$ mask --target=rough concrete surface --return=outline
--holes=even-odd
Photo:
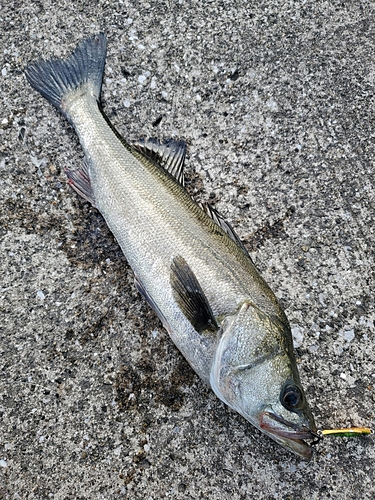
[[[82,152],[72,128],[52,106],[28,86],[23,73],[26,62],[44,57],[68,55],[82,37],[102,30],[108,35],[108,55],[103,90],[103,106],[112,122],[127,139],[149,136],[184,138],[188,144],[187,173],[189,189],[215,205],[242,236],[257,266],[285,308],[295,335],[299,368],[319,428],[375,425],[374,230],[374,144],[375,20],[374,3],[312,0],[247,2],[239,0],[185,1],[4,1],[0,13],[1,104],[0,111],[0,238],[1,258],[0,299],[0,499],[236,499],[350,499],[375,497],[374,437],[326,438],[317,447],[311,462],[302,461],[268,439],[238,415],[223,405],[190,369],[155,316],[135,290],[132,273],[99,213],[67,187],[63,168],[80,166]]]

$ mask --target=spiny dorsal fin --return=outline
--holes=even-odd
[[[186,143],[183,141],[178,141],[171,139],[166,140],[162,142],[155,138],[151,138],[146,140],[143,139],[132,143],[132,146],[149,158],[163,167],[167,171],[184,187],[184,176],[183,172],[186,152]]]
[[[162,142],[155,138],[151,138],[146,140],[143,139],[132,143],[132,146],[152,160],[159,164],[166,170],[184,187],[184,173],[183,173],[186,151],[186,143],[183,141],[177,141],[172,139],[168,139]],[[251,258],[246,248],[243,243],[235,232],[230,223],[225,220],[221,214],[208,203],[198,203],[201,209],[221,227],[224,231],[245,253],[251,260]]]
[[[218,327],[212,311],[207,299],[195,275],[185,260],[182,256],[177,256],[172,260],[171,269],[170,281],[174,298],[185,316],[190,322],[196,331],[200,333],[212,333],[217,331]]]
[[[199,203],[199,205],[206,214],[214,220],[235,243],[244,251],[247,256],[251,259],[250,255],[249,255],[248,251],[232,227],[229,222],[227,222],[221,214],[208,203]]]

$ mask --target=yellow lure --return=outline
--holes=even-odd
[[[359,427],[357,428],[353,428],[331,429],[322,430],[320,435],[327,436],[331,436],[350,437],[354,437],[360,435],[365,435],[372,434],[373,431],[369,428],[363,427]]]

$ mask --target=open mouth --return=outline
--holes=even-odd
[[[295,453],[307,459],[311,458],[312,453],[311,446],[315,444],[320,440],[320,436],[314,432],[308,427],[304,425],[300,426],[287,421],[281,417],[269,412],[262,412],[260,419],[260,428],[271,437],[285,446]],[[313,440],[310,444],[305,442],[304,440]]]
[[[272,431],[276,432],[280,437],[284,437],[288,439],[320,439],[319,435],[310,430],[310,428],[306,426],[302,426],[302,427],[287,421],[283,418],[274,414],[267,412],[263,412],[261,416],[260,423],[261,428],[268,431],[272,432]],[[286,428],[282,429],[279,425],[275,427],[275,423],[280,424]]]

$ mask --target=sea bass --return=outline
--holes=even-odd
[[[137,289],[155,311],[177,347],[200,377],[208,383],[221,400],[270,437],[301,457],[311,458],[311,446],[303,440],[316,438],[316,427],[301,384],[295,360],[289,323],[274,294],[259,274],[245,248],[229,224],[210,205],[197,205],[184,188],[183,170],[186,144],[181,141],[143,140],[128,144],[108,121],[100,107],[100,95],[106,55],[106,36],[99,34],[82,41],[69,58],[40,61],[29,65],[25,72],[29,83],[63,113],[76,130],[85,154],[85,161],[80,170],[67,171],[69,185],[99,210],[114,235],[134,272]]]

